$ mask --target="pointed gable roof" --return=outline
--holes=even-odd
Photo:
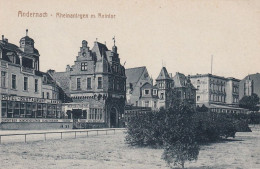
[[[98,42],[95,42],[93,47],[91,51],[94,53],[98,60],[102,58],[103,55],[106,59],[106,52],[109,51],[106,45],[103,44]]]
[[[169,75],[166,68],[164,67],[162,67],[162,68],[159,75],[156,80],[172,80]]]
[[[191,87],[192,89],[196,89],[192,84],[190,81],[191,80],[184,75],[184,74],[177,72],[176,73],[176,74],[173,78],[174,82],[174,86],[175,88],[184,87]]]
[[[177,72],[176,71],[176,75],[173,77],[174,83],[174,87],[185,87],[186,85],[185,84],[186,76],[184,74]]]
[[[140,88],[143,89],[158,89],[158,87],[157,86],[153,86],[153,85],[147,82]]]
[[[138,67],[126,69],[125,72],[127,78],[126,80],[126,84],[132,83],[134,85],[137,83],[142,75],[146,68],[145,66],[141,67]]]

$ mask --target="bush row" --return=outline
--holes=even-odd
[[[198,143],[204,143],[217,141],[223,138],[231,137],[235,137],[235,133],[244,131],[245,132],[251,131],[249,127],[246,119],[235,118],[234,115],[226,114],[222,113],[206,112],[190,112],[189,118],[177,112],[172,109],[167,110],[161,109],[161,111],[142,114],[139,114],[131,118],[130,122],[128,123],[126,140],[129,144],[134,145],[138,145],[143,146],[147,145],[152,146],[156,146],[163,145],[164,142],[171,137],[176,137],[175,140],[179,139],[178,132],[182,132],[179,130],[192,130],[195,134],[195,138]],[[187,122],[187,126],[183,125]]]

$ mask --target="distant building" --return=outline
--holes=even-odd
[[[196,88],[192,85],[189,75],[187,78],[184,74],[177,72],[175,76],[172,78],[174,82],[173,93],[174,91],[175,98],[180,100],[181,101],[185,103],[187,103],[194,106],[195,108],[196,104]]]
[[[153,84],[152,78],[150,78],[150,77],[147,70],[145,66],[141,67],[138,67],[126,69],[125,72],[127,78],[126,81],[126,100],[128,105],[141,106],[141,103],[139,103],[140,93],[141,88],[144,84],[148,83]]]
[[[163,66],[157,78],[156,79],[156,87],[158,87],[158,94],[159,98],[158,103],[158,107],[162,107],[166,109],[169,108],[172,100],[173,96],[172,90],[174,86],[173,80],[169,75],[166,68],[164,67]]]
[[[211,107],[214,111],[223,112],[230,112],[245,111],[247,110],[242,109],[238,109],[239,99],[239,84],[240,80],[233,78],[227,78],[214,75],[210,74],[200,74],[196,75],[190,76],[191,82],[196,88],[197,89],[196,96],[196,104],[200,106],[204,105],[203,104],[211,109]],[[223,106],[223,108],[220,107]]]
[[[147,113],[151,113],[152,109],[149,107],[138,107],[130,105],[126,105],[125,107],[124,120],[126,126],[127,126],[129,121],[135,117],[138,117],[138,115]]]
[[[172,77],[171,73],[169,74],[166,68],[163,66],[156,80],[156,84],[153,86],[152,80],[149,76],[147,71],[145,67],[135,68],[127,69],[126,73],[127,79],[127,90],[132,92],[127,92],[127,96],[129,105],[133,105],[145,108],[151,108],[151,110],[158,110],[162,108],[168,109],[173,103],[173,99],[178,99],[183,102],[191,104],[195,107],[196,105],[196,91],[195,87],[191,84],[190,79],[185,76],[184,74],[178,73],[173,77]]]
[[[240,81],[239,88],[239,98],[241,99],[245,96],[250,96],[254,93],[258,95],[260,98],[260,74],[258,73],[254,74],[251,74],[247,76],[243,79]]]
[[[158,87],[154,86],[153,85],[149,83],[145,83],[141,88],[140,91],[139,106],[144,107],[149,107],[153,110],[157,110],[161,107],[158,106],[159,97],[158,96],[158,91],[159,91]]]

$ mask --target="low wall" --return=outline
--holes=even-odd
[[[36,122],[29,122],[31,123],[25,122],[18,122],[20,123],[12,122],[4,122],[0,123],[0,130],[41,130],[62,129],[72,129],[73,125],[73,123],[67,122],[61,122],[63,123],[57,122],[58,123],[52,122],[53,123],[45,122],[38,123]]]

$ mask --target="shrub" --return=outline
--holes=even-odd
[[[142,146],[164,146],[164,151],[162,158],[170,165],[181,165],[183,168],[186,161],[196,160],[199,153],[199,145],[205,143],[214,142],[224,138],[235,137],[235,132],[242,130],[249,130],[247,120],[243,119],[248,117],[243,115],[208,112],[196,112],[191,106],[182,104],[175,104],[169,110],[161,109],[156,112],[145,113],[136,115],[130,119],[127,129],[126,141],[128,144]]]

